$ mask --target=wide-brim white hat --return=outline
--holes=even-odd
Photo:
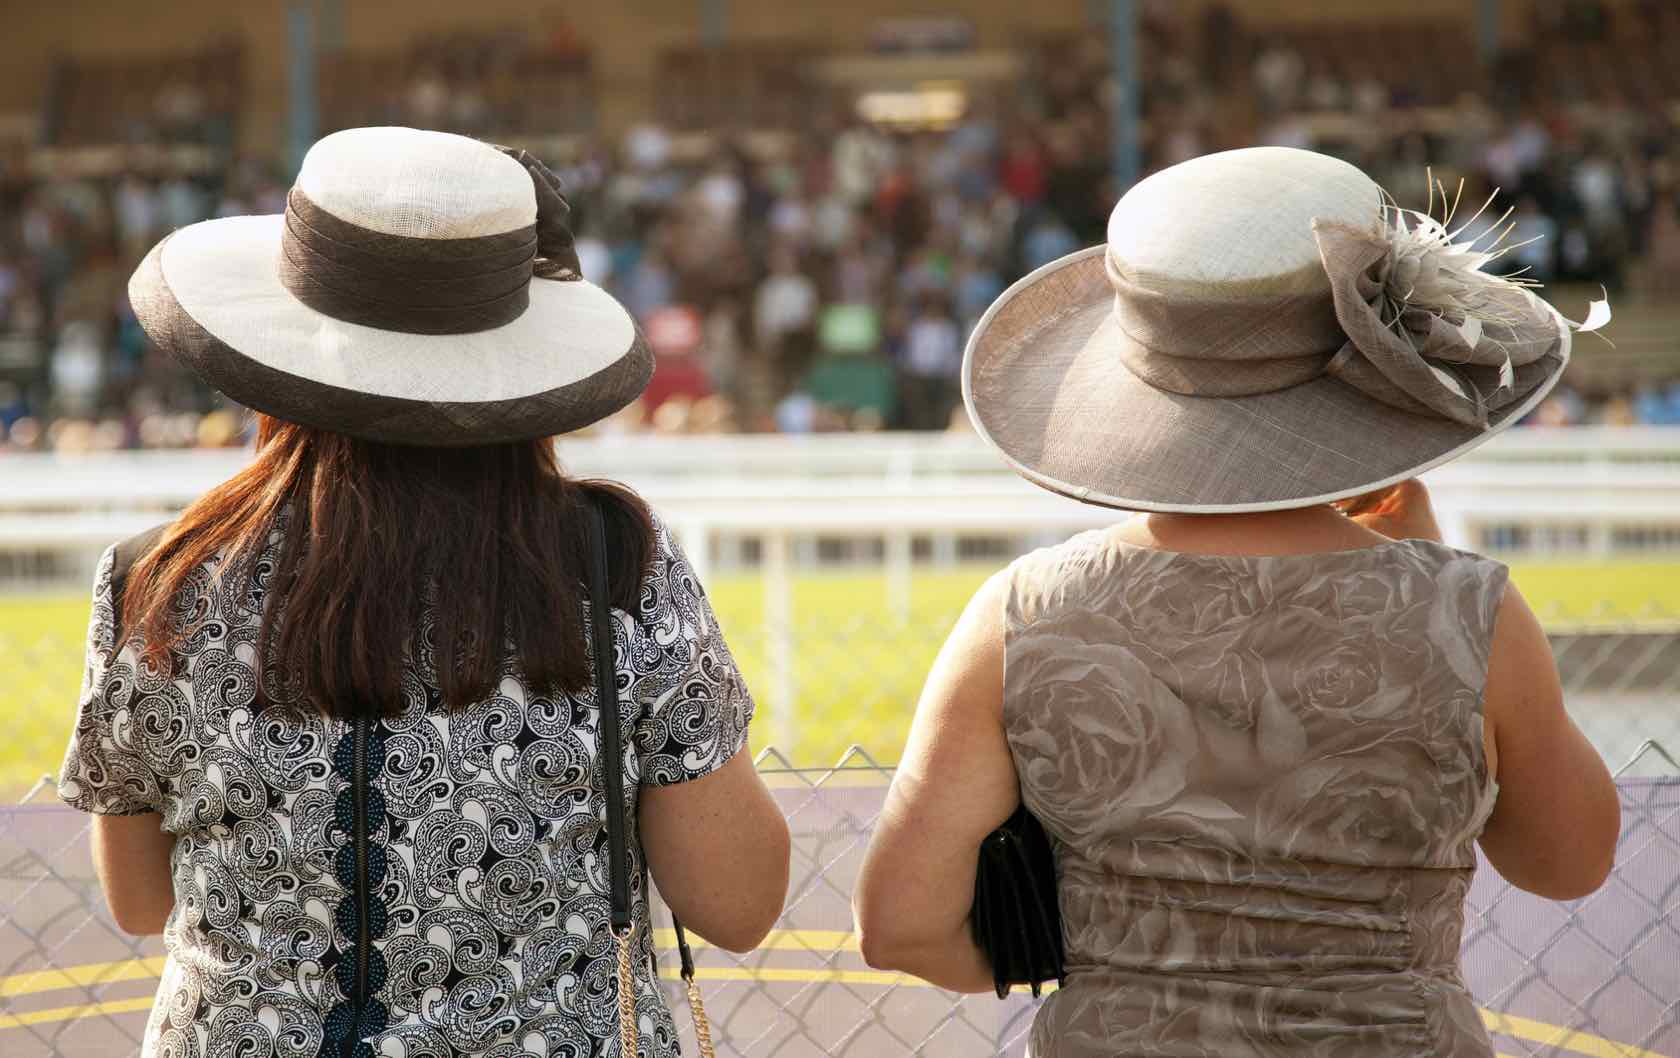
[[[534,438],[572,431],[606,417],[636,399],[651,377],[653,358],[629,313],[610,295],[580,276],[557,179],[535,160],[466,137],[404,128],[363,128],[336,133],[317,142],[305,157],[285,214],[208,220],[173,232],[147,255],[129,282],[130,301],[148,336],[233,400],[279,418],[384,442],[432,446],[462,446]]]
[[[1162,170],[1131,188],[1111,214],[1107,244],[1078,252],[1036,270],[1006,290],[979,321],[964,355],[963,394],[976,430],[1023,476],[1047,489],[1095,504],[1133,510],[1208,513],[1285,509],[1353,497],[1415,476],[1481,445],[1531,411],[1558,381],[1570,357],[1570,323],[1526,288],[1481,272],[1490,256],[1426,215],[1396,209],[1365,173],[1329,156],[1285,148],[1253,148],[1206,156]]]

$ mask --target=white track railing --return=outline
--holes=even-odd
[[[893,540],[906,535],[1052,535],[1114,521],[1117,515],[1042,492],[1017,479],[978,439],[964,434],[674,437],[636,435],[565,440],[559,450],[570,473],[614,477],[639,489],[682,534],[703,565],[717,537],[757,540],[766,554],[773,549],[771,537],[814,535],[881,539],[890,555],[900,550]],[[1451,541],[1470,544],[1477,526],[1498,523],[1670,524],[1680,522],[1680,428],[1519,429],[1429,476]],[[165,520],[249,460],[243,450],[117,453],[94,456],[29,455],[0,457],[0,551],[101,549],[112,541]]]
[[[563,441],[561,459],[573,475],[616,477],[641,491],[681,537],[703,581],[714,555],[740,555],[743,545],[756,544],[762,573],[770,682],[766,696],[774,717],[790,718],[797,693],[792,588],[796,568],[808,561],[802,545],[817,537],[880,541],[889,613],[907,618],[911,605],[914,541],[928,537],[935,561],[951,561],[960,537],[1002,538],[1019,550],[1117,521],[1123,515],[1049,494],[1020,480],[972,435],[870,435],[685,437],[613,436]],[[1528,429],[1509,432],[1478,451],[1427,476],[1449,542],[1473,547],[1491,525],[1563,530],[1584,542],[1588,555],[1608,555],[1616,526],[1680,528],[1680,428]],[[203,491],[235,472],[250,456],[237,451],[122,453],[89,457],[11,456],[0,459],[0,554],[49,553],[67,557],[57,567],[72,579],[88,577],[94,558],[110,543],[167,520]]]

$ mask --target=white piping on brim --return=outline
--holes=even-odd
[[[995,316],[1018,293],[1060,270],[1106,252],[1106,244],[1079,250],[1035,269],[1008,287],[988,308],[971,332],[964,354],[961,381],[964,403],[975,432],[1016,472],[1034,484],[1074,500],[1114,509],[1158,513],[1200,513],[1204,514],[1255,513],[1291,509],[1356,497],[1401,483],[1462,456],[1516,424],[1544,400],[1564,374],[1572,352],[1572,333],[1568,322],[1551,304],[1533,294],[1534,300],[1552,313],[1562,336],[1562,366],[1499,425],[1433,459],[1391,477],[1350,489],[1309,497],[1256,503],[1191,505],[1167,504],[1114,497],[1052,478],[1022,464],[992,438],[974,404],[972,378],[975,348]]]

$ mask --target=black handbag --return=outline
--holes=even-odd
[[[635,1058],[639,1053],[633,970],[634,926],[628,859],[627,810],[623,795],[623,752],[610,615],[604,518],[598,504],[591,502],[587,509],[591,638],[602,744],[603,789],[607,803],[606,820],[611,898],[611,925],[617,953],[619,1053],[624,1058]],[[695,979],[693,956],[682,924],[672,915],[681,973],[696,1031],[696,1039],[702,1058],[716,1058],[709,1022]]]
[[[1006,999],[1013,985],[1026,984],[1037,998],[1045,981],[1052,980],[1065,985],[1064,952],[1054,858],[1050,840],[1041,823],[1022,805],[1006,822],[987,836],[980,849],[971,919],[973,938],[992,966],[997,996]]]

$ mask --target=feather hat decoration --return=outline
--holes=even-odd
[[[1559,354],[1559,327],[1596,330],[1611,318],[1607,300],[1595,303],[1585,323],[1571,323],[1542,305],[1532,292],[1539,285],[1521,273],[1505,277],[1487,272],[1488,266],[1528,242],[1511,244],[1510,210],[1480,231],[1475,230],[1493,202],[1492,196],[1466,223],[1453,227],[1459,201],[1431,179],[1430,207],[1423,212],[1398,207],[1386,193],[1375,228],[1315,219],[1313,226],[1347,343],[1326,367],[1326,372],[1376,399],[1414,413],[1435,415],[1482,429],[1529,390],[1521,376]],[[1440,190],[1442,217],[1434,217],[1435,191]]]
[[[1428,170],[1429,203],[1423,212],[1400,207],[1389,195],[1385,206],[1387,237],[1391,246],[1383,289],[1383,319],[1404,337],[1409,330],[1400,322],[1408,309],[1428,311],[1457,328],[1468,348],[1480,344],[1487,324],[1512,324],[1510,291],[1539,288],[1540,283],[1526,277],[1527,267],[1503,276],[1484,271],[1489,264],[1540,239],[1541,235],[1515,243],[1508,241],[1516,226],[1513,206],[1479,231],[1475,230],[1500,193],[1497,188],[1472,216],[1456,228],[1451,228],[1463,197],[1463,180],[1450,200],[1444,185]],[[1591,302],[1585,321],[1567,321],[1578,332],[1597,332],[1612,320],[1608,296]],[[1508,357],[1500,370],[1503,385],[1510,386],[1511,367]],[[1437,195],[1443,208],[1440,220],[1433,216]]]

